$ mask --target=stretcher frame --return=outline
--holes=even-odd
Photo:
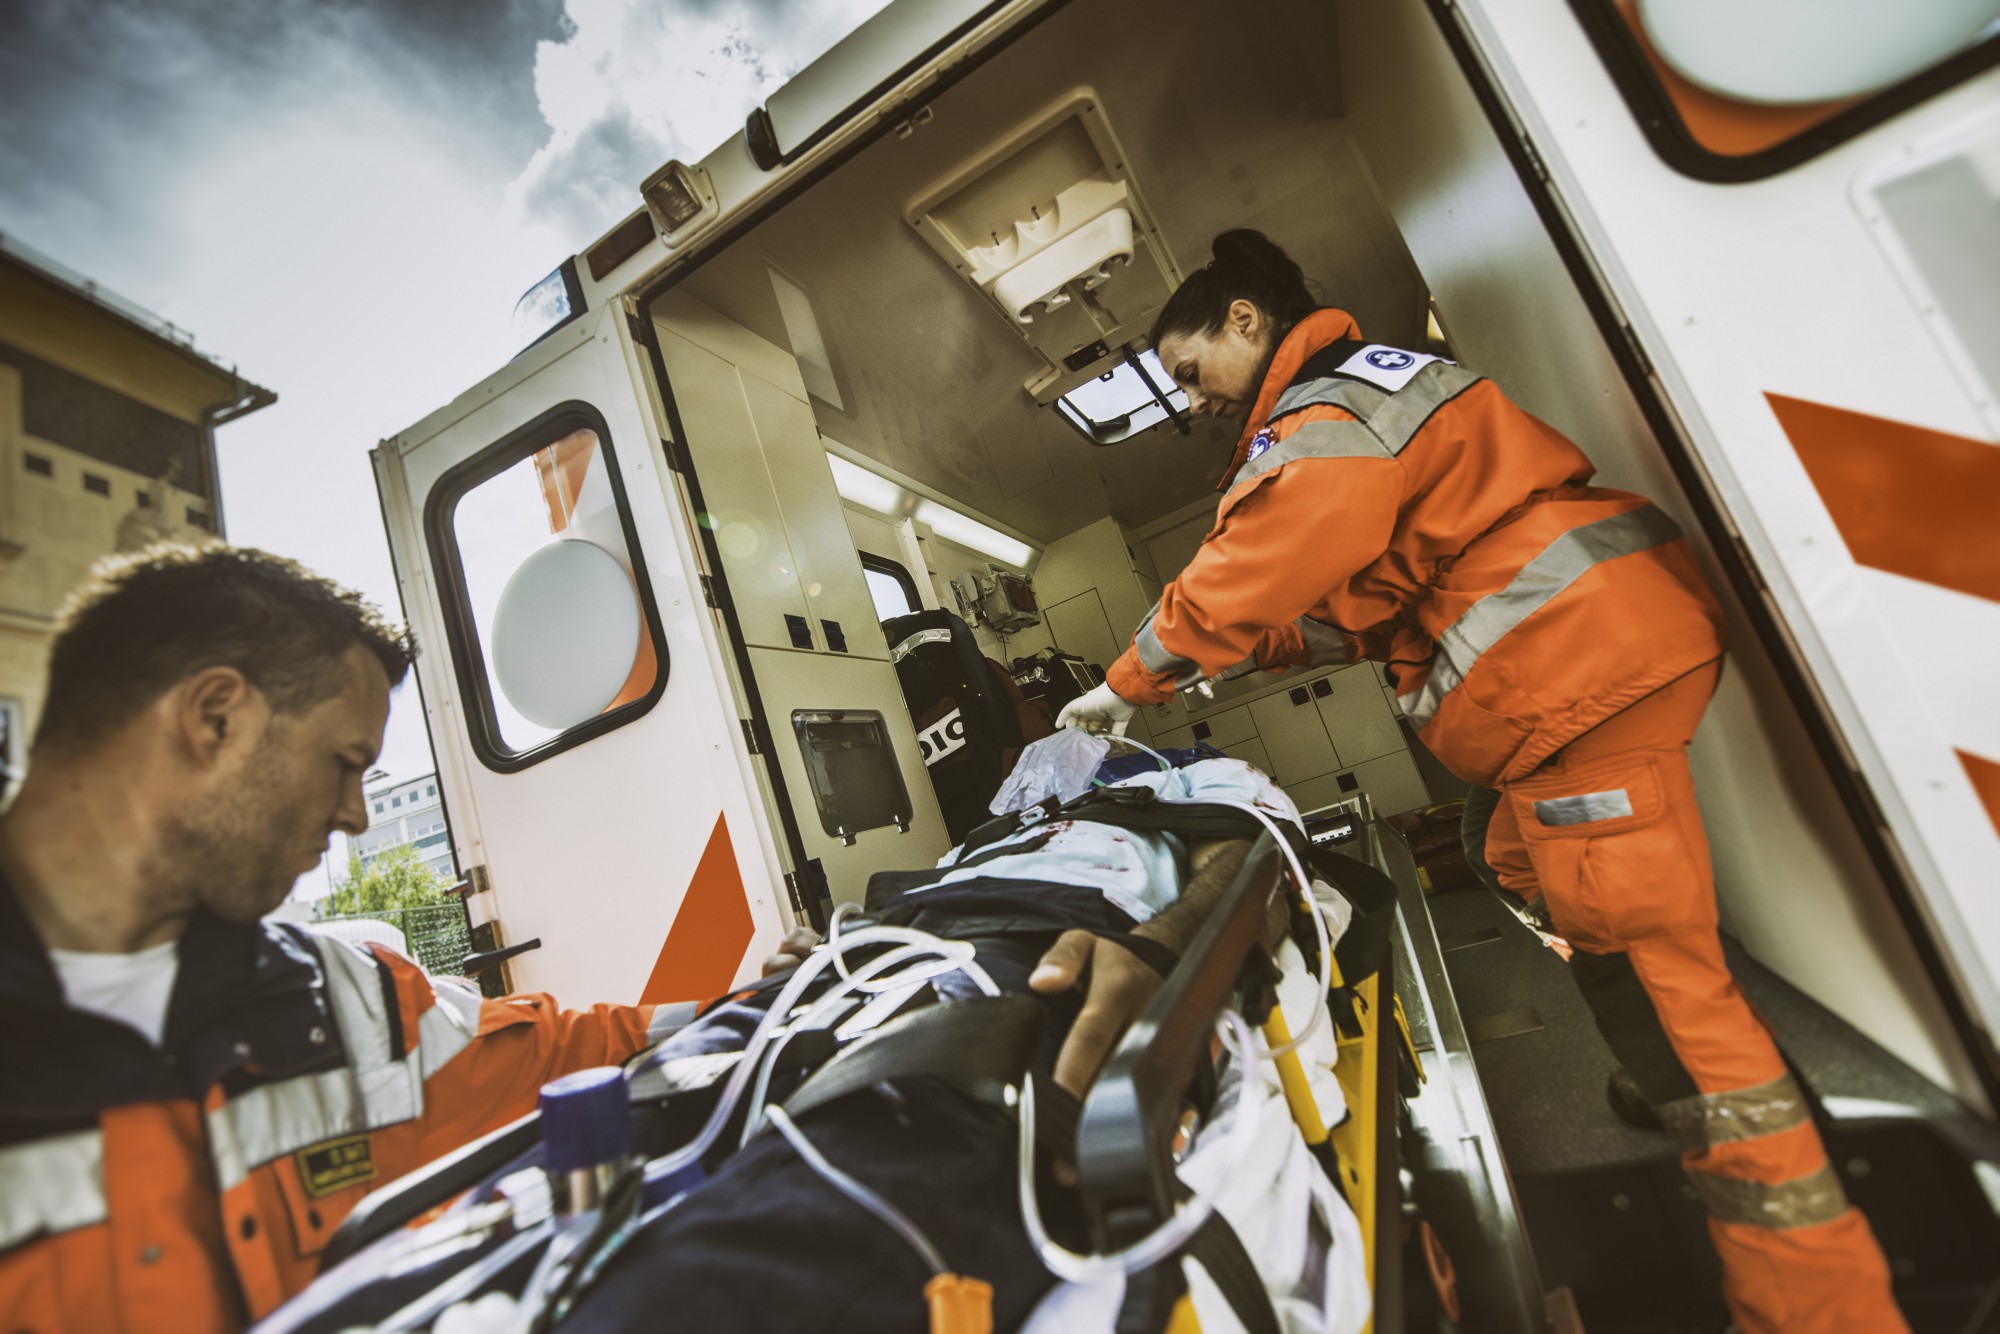
[[[1393,895],[1394,926],[1389,950],[1376,972],[1351,985],[1356,1030],[1340,1033],[1334,1070],[1349,1111],[1342,1124],[1301,1130],[1332,1173],[1360,1222],[1374,1308],[1371,1332],[1395,1334],[1404,1327],[1404,1241],[1419,1199],[1457,1269],[1458,1291],[1484,1331],[1547,1330],[1540,1282],[1472,1060],[1409,851],[1393,829],[1364,815],[1357,855],[1333,854],[1318,865],[1344,889]],[[1078,1183],[1096,1246],[1121,1246],[1165,1220],[1178,1199],[1172,1152],[1184,1093],[1222,1011],[1236,1004],[1245,980],[1265,985],[1269,964],[1261,943],[1269,908],[1286,892],[1285,862],[1274,838],[1259,836],[1211,915],[1150,1004],[1121,1041],[1079,1111],[1076,1131]],[[539,1140],[538,1114],[532,1113],[367,1196],[338,1229],[321,1256],[321,1273],[425,1216],[516,1160]],[[1184,1298],[1169,1303],[1175,1331],[1198,1329]],[[1329,984],[1348,986],[1329,959]],[[1420,1078],[1419,1096],[1405,1096]]]

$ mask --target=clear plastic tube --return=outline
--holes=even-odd
[[[926,1235],[909,1219],[885,1199],[828,1161],[780,1107],[773,1106],[769,1111],[770,1122],[815,1173],[855,1203],[875,1216],[897,1233],[915,1251],[934,1274],[949,1272],[944,1258]]]
[[[924,982],[962,970],[988,996],[1000,995],[997,985],[973,960],[975,952],[970,944],[917,934],[925,939],[903,944],[870,961],[811,1005],[791,1026],[792,1033],[812,1028],[855,991],[876,992],[887,988]],[[752,1098],[739,1143],[746,1146],[760,1128],[770,1080],[784,1041],[773,1043],[759,1070]],[[915,963],[926,955],[934,957],[934,963],[901,969],[879,984],[873,979],[906,962]]]
[[[1314,1002],[1307,1023],[1286,1043],[1265,1054],[1273,1058],[1298,1050],[1312,1038],[1326,1019],[1328,964],[1331,958],[1331,939],[1323,915],[1324,911],[1311,889],[1312,882],[1293,847],[1277,824],[1268,814],[1251,803],[1209,797],[1198,804],[1222,805],[1241,810],[1258,820],[1272,835],[1285,859],[1293,879],[1311,912],[1320,954],[1320,985],[1314,989]],[[1226,1047],[1231,1042],[1228,1030],[1224,1030],[1223,1039]],[[1241,1057],[1242,1053],[1231,1047],[1232,1052]]]
[[[701,1157],[712,1147],[761,1063],[774,1034],[804,992],[837,958],[829,946],[820,946],[795,969],[757,1025],[729,1077],[716,1106],[695,1139],[680,1148],[649,1162],[645,1177],[650,1183],[664,1180]],[[934,944],[939,954],[949,953],[943,947],[961,945],[906,927],[872,926],[840,937],[840,953],[874,944]],[[953,971],[963,971],[988,995],[998,995],[998,988],[975,962],[954,960]],[[649,1061],[663,1059],[656,1054]]]
[[[1030,1241],[1044,1265],[1056,1276],[1070,1282],[1089,1282],[1118,1273],[1134,1273],[1161,1262],[1185,1245],[1215,1211],[1214,1195],[1198,1193],[1182,1204],[1175,1214],[1138,1242],[1110,1254],[1084,1255],[1070,1251],[1051,1240],[1042,1221],[1034,1178],[1035,1122],[1034,1079],[1024,1080],[1020,1089],[1017,1188],[1024,1222]],[[1232,1035],[1245,1055],[1240,1061],[1242,1082],[1227,1147],[1233,1161],[1243,1161],[1255,1146],[1255,1128],[1268,1095],[1261,1069],[1263,1054],[1257,1050],[1254,1032],[1238,1011],[1224,1013],[1219,1028]]]

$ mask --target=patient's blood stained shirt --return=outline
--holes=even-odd
[[[930,885],[906,892],[923,893],[947,884],[982,879],[1000,879],[1069,885],[1096,890],[1137,923],[1144,922],[1173,902],[1186,878],[1188,847],[1182,836],[1129,830],[1091,822],[1058,821],[1035,824],[983,849],[978,864],[954,869],[962,849],[955,848],[938,863],[942,873]],[[1139,774],[1112,786],[1145,786],[1158,790],[1163,801],[1252,805],[1276,821],[1300,822],[1296,805],[1271,779],[1244,761],[1223,758],[1203,760],[1177,769]],[[989,858],[984,854],[1013,844],[1019,853]]]

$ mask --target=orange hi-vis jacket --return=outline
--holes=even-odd
[[[654,1035],[692,1016],[675,1007],[609,1007],[566,1013],[541,994],[485,999],[461,979],[433,978],[389,949],[364,950],[293,924],[233,924],[199,913],[184,934],[162,1048],[122,1024],[66,1006],[59,977],[9,888],[0,883],[0,1328],[9,1331],[231,1331],[264,1316],[311,1280],[324,1244],[363,1195],[533,1110],[541,1083],[574,1069],[623,1062]]]
[[[1384,660],[1404,711],[1437,756],[1461,778],[1490,786],[1521,777],[1583,731],[1724,651],[1721,613],[1677,527],[1641,496],[1587,485],[1594,467],[1571,442],[1509,401],[1492,382],[1444,359],[1364,342],[1346,312],[1323,308],[1300,322],[1281,342],[1237,449],[1214,526],[1107,675],[1112,689],[1132,703],[1154,703],[1199,680],[1252,669]]]

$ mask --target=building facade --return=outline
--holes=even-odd
[[[99,557],[167,538],[195,538],[224,531],[214,447],[214,428],[275,401],[276,396],[194,349],[192,336],[6,237],[0,237],[0,727],[8,771],[18,772],[41,707],[47,651],[56,617],[69,594]]]
[[[366,791],[370,828],[350,841],[351,852],[365,867],[394,847],[412,846],[427,868],[452,883],[457,879],[450,839],[435,773],[397,783],[369,787]]]

